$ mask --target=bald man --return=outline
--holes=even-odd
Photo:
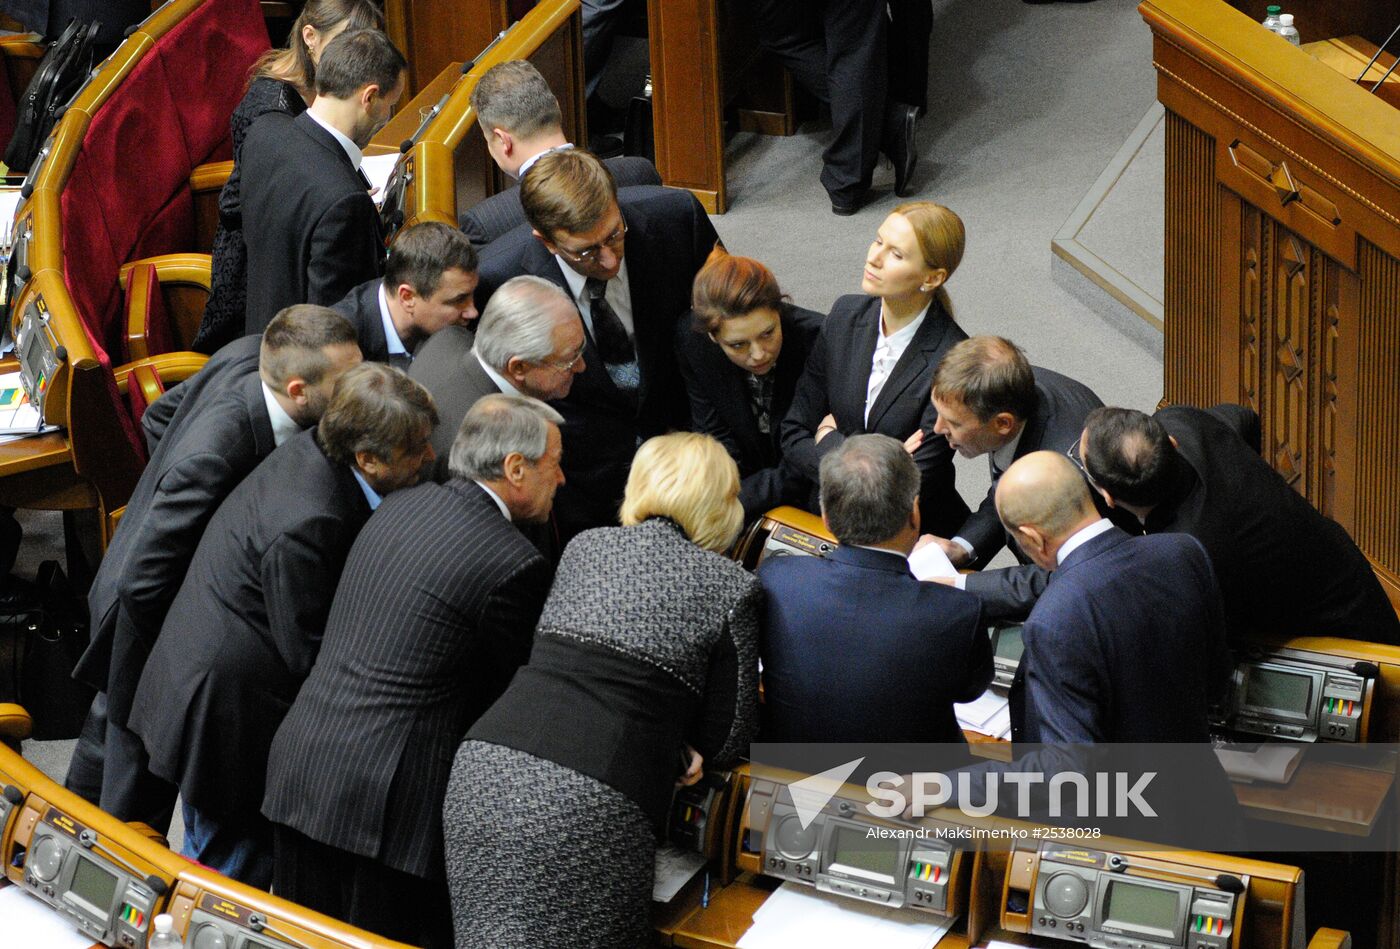
[[[1013,741],[1071,743],[1208,741],[1207,707],[1228,671],[1222,605],[1213,569],[1201,543],[1181,533],[1131,537],[1100,516],[1078,469],[1059,452],[1040,451],[1023,456],[1006,470],[996,487],[995,504],[1002,523],[1033,563],[1054,574],[1023,627],[1025,649],[1011,691]]]

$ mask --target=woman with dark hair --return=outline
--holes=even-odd
[[[771,271],[755,259],[730,255],[718,246],[694,279],[691,322],[678,324],[676,345],[679,365],[688,392],[694,429],[720,440],[738,466],[741,478],[740,499],[748,522],[781,504],[804,504],[813,485],[783,461],[779,430],[824,319],[820,313],[794,306],[784,295]]]
[[[932,377],[945,352],[968,336],[955,322],[945,284],[960,263],[965,245],[964,224],[954,212],[937,204],[921,201],[900,205],[884,220],[867,252],[861,285],[864,294],[839,297],[828,316],[781,429],[785,460],[815,484],[821,459],[851,435],[875,432],[902,440],[921,471],[920,510],[923,532],[951,538],[970,512],[954,486],[953,451],[943,437],[932,432],[938,416],[931,402]]]
[[[247,255],[241,228],[240,161],[243,140],[255,120],[268,112],[282,112],[296,117],[314,100],[315,71],[321,52],[330,41],[344,31],[382,27],[382,14],[372,0],[309,0],[291,28],[288,48],[268,50],[252,66],[247,91],[230,119],[234,167],[219,197],[219,221],[213,244],[210,294],[192,349],[209,354],[243,334],[245,320]]]
[[[642,947],[652,945],[650,911],[656,847],[676,784],[694,784],[704,766],[725,767],[746,751],[757,721],[757,651],[762,595],[758,580],[723,555],[742,527],[737,468],[717,441],[694,432],[654,436],[640,447],[630,470],[618,526],[578,534],[565,550],[539,622],[529,663],[517,672],[505,694],[471,728],[456,754],[443,807],[445,858],[458,949],[534,949],[538,947]]]

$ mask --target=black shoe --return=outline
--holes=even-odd
[[[868,201],[870,194],[868,189],[853,197],[838,198],[834,196],[831,197],[831,207],[833,214],[840,216],[851,216],[858,212]]]
[[[902,197],[908,196],[911,190],[910,186],[918,158],[918,153],[915,133],[918,110],[915,106],[891,101],[887,106],[884,128],[883,150],[894,165],[895,177],[895,195]]]

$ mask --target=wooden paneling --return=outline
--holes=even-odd
[[[1227,400],[1253,406],[1263,418],[1263,454],[1293,487],[1350,531],[1400,606],[1400,113],[1296,48],[1283,43],[1219,0],[1149,0],[1140,7],[1153,33],[1159,97],[1168,110],[1166,164],[1165,400],[1203,405]],[[1376,8],[1343,3],[1328,7],[1340,33],[1365,32]],[[1302,4],[1300,17],[1323,6]],[[1399,2],[1386,21],[1400,21]]]
[[[653,111],[656,166],[665,184],[690,189],[710,213],[722,213],[727,205],[723,160],[722,89],[715,0],[648,0],[648,24],[653,86]]]
[[[505,0],[475,0],[469,4],[456,0],[385,0],[385,14],[387,33],[409,60],[409,84],[405,96],[405,101],[439,75],[448,64],[455,61],[468,61],[476,57],[509,22]]]

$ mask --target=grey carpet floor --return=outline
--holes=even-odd
[[[968,231],[967,255],[949,284],[958,321],[970,332],[1006,335],[1024,347],[1033,362],[1060,371],[1089,384],[1106,402],[1151,410],[1162,394],[1162,364],[1141,342],[1125,335],[1052,279],[1050,240],[1155,99],[1150,36],[1131,0],[1101,0],[1086,4],[1025,5],[1017,0],[935,0],[929,111],[920,124],[916,197],[943,203],[961,214]],[[878,225],[899,200],[892,195],[892,171],[887,164],[876,171],[877,198],[853,218],[834,217],[819,182],[820,156],[830,132],[813,125],[786,139],[740,134],[729,145],[731,210],[714,222],[730,251],[766,261],[798,304],[824,310],[843,293],[858,292],[864,254]],[[62,541],[55,514],[25,514],[28,535],[17,572],[30,577],[39,559],[58,556]],[[64,772],[72,742],[27,743],[24,753],[57,778]],[[958,487],[974,507],[988,488],[986,462],[959,460]]]

